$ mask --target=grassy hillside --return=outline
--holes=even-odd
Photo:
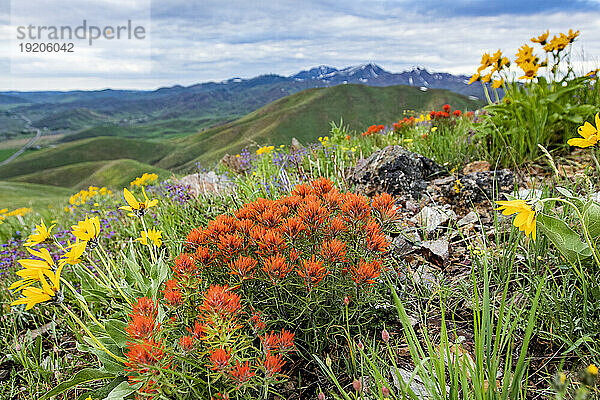
[[[278,100],[228,124],[213,128],[181,140],[177,150],[171,153],[157,164],[163,168],[183,170],[191,168],[196,160],[208,166],[217,161],[226,153],[235,153],[244,147],[253,144],[288,144],[293,136],[305,143],[327,134],[330,122],[342,120],[352,129],[363,130],[370,125],[382,121],[392,121],[402,116],[404,110],[423,110],[438,109],[445,103],[462,110],[479,108],[480,103],[458,94],[444,90],[431,90],[424,92],[416,88],[407,86],[373,87],[358,85],[342,85],[329,88],[310,89]]]
[[[184,136],[196,133],[203,128],[214,126],[227,120],[236,119],[232,116],[224,119],[221,117],[215,116],[211,117],[192,119],[172,119],[144,124],[119,125],[113,124],[107,124],[85,129],[78,132],[64,136],[60,141],[64,143],[89,138],[104,136],[111,136],[135,138],[145,138],[168,139]]]
[[[0,179],[5,180],[54,168],[92,161],[130,159],[145,163],[152,164],[164,157],[173,150],[173,145],[166,143],[161,143],[123,138],[107,137],[99,137],[61,145],[53,148],[33,152],[21,157],[7,165],[0,167]]]
[[[85,188],[90,185],[118,188],[126,186],[136,177],[141,175],[145,172],[158,174],[160,179],[166,178],[170,175],[169,171],[151,166],[151,165],[128,159],[119,159],[121,160],[84,162],[55,168],[48,169],[30,174],[22,175],[10,180],[13,181],[35,183],[66,187],[77,189]]]
[[[49,115],[38,120],[33,123],[33,126],[40,128],[46,127],[50,130],[54,130],[79,129],[107,122],[111,120],[111,117],[83,108],[79,108],[77,109],[67,110]]]
[[[19,182],[10,182],[0,181],[0,208],[5,208],[14,209],[20,207],[33,207],[35,208],[46,207],[51,204],[65,203],[68,198],[72,193],[72,190],[59,187]]]

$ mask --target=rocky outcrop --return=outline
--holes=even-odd
[[[444,168],[430,159],[419,154],[411,152],[398,145],[393,145],[373,153],[368,159],[359,161],[350,176],[350,180],[357,185],[358,190],[368,195],[384,192],[397,196],[409,196],[413,198],[419,198],[427,189],[428,183],[431,179],[448,174]]]

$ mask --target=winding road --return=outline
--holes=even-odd
[[[34,129],[36,132],[36,136],[31,139],[20,149],[12,155],[0,163],[0,166],[6,165],[12,161],[20,155],[26,150],[34,144],[42,135],[42,131],[39,129],[31,126],[32,121],[27,117],[21,114],[19,116],[27,123],[26,128],[30,129]]]

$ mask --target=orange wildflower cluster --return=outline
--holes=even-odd
[[[127,344],[126,358],[127,356],[126,369],[129,373],[128,379],[131,384],[142,383],[142,387],[138,391],[138,398],[151,398],[158,393],[156,376],[160,373],[160,369],[167,369],[171,367],[172,357],[167,354],[161,340],[161,324],[157,321],[158,311],[158,303],[143,296],[133,305],[129,323],[125,329],[131,340]]]
[[[434,119],[441,120],[445,119],[449,119],[453,117],[461,117],[463,113],[461,110],[456,110],[452,111],[452,107],[448,104],[445,104],[442,108],[442,110],[436,111],[434,110],[430,111],[429,115],[432,120]]]
[[[366,131],[362,133],[362,136],[368,136],[381,132],[385,130],[385,126],[383,125],[371,125]]]
[[[335,275],[334,279],[354,279],[353,274],[348,278],[337,273],[349,270],[348,265],[358,268],[360,261],[380,260],[389,245],[380,225],[396,218],[396,209],[393,198],[385,193],[376,197],[372,201],[363,196],[351,193],[340,193],[329,180],[322,178],[309,183],[296,186],[290,195],[277,200],[258,199],[254,202],[246,204],[233,216],[222,215],[209,223],[207,227],[192,229],[186,239],[186,250],[175,261],[173,271],[184,280],[201,275],[203,271],[224,274],[235,288],[247,280],[264,280],[276,285],[292,282],[301,283],[310,291],[319,285],[331,275]],[[356,243],[357,252],[350,258],[347,251],[350,242]],[[373,282],[381,271],[375,268],[370,278],[359,282]],[[382,267],[382,262],[374,264]]]

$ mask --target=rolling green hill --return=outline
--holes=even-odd
[[[124,137],[131,133],[128,129],[120,126],[113,127],[113,136],[87,138],[59,144],[55,147],[31,152],[0,168],[0,179],[75,188],[80,188],[91,184],[118,187],[124,185],[144,172],[155,172],[165,178],[172,171],[186,172],[194,169],[197,161],[210,168],[226,153],[234,154],[247,146],[289,144],[293,136],[303,143],[314,142],[317,137],[328,135],[330,122],[343,120],[345,125],[359,132],[364,130],[371,124],[390,123],[402,116],[405,110],[423,111],[440,108],[445,103],[451,104],[455,109],[470,110],[478,108],[481,104],[466,97],[446,90],[432,90],[424,91],[408,86],[377,87],[347,84],[326,88],[309,89],[278,100],[234,121],[188,136],[167,138],[160,134],[161,125],[152,125],[145,134],[154,139],[132,139]],[[185,129],[185,120],[180,120],[174,125],[179,129]],[[94,135],[98,127],[89,131],[83,131],[80,136]]]
[[[60,145],[56,147],[30,153],[17,159],[11,163],[0,167],[0,179],[4,180],[21,176],[40,172],[55,168],[93,161],[99,161],[129,159],[149,164],[154,164],[172,151],[175,147],[168,143],[110,137],[98,137]]]
[[[104,123],[111,120],[109,116],[83,108],[75,108],[77,109],[68,110],[49,115],[34,122],[32,125],[38,128],[47,128],[52,131],[70,129],[80,129]]]
[[[393,121],[403,115],[404,110],[424,110],[438,109],[445,103],[451,104],[455,109],[472,110],[481,106],[480,102],[471,100],[464,96],[445,90],[429,90],[424,92],[414,87],[404,86],[374,87],[359,85],[341,85],[328,88],[310,89],[278,100],[230,123],[209,129],[195,135],[187,137],[177,142],[177,149],[159,161],[157,165],[166,169],[183,170],[192,169],[195,161],[209,167],[227,153],[238,153],[242,148],[254,144],[288,144],[293,136],[304,143],[315,141],[317,137],[329,134],[330,121],[343,121],[352,129],[360,131],[372,124]]]
[[[80,189],[85,188],[91,185],[117,188],[128,186],[131,181],[146,172],[159,174],[159,179],[164,179],[170,176],[170,172],[150,165],[133,160],[127,159],[118,159],[120,160],[83,162],[45,170],[24,175],[11,179],[11,181],[35,183],[67,187],[75,189]]]
[[[10,182],[0,181],[0,208],[5,208],[13,209],[21,207],[46,207],[51,204],[65,203],[69,196],[74,193],[70,189],[53,186],[18,182]]]

